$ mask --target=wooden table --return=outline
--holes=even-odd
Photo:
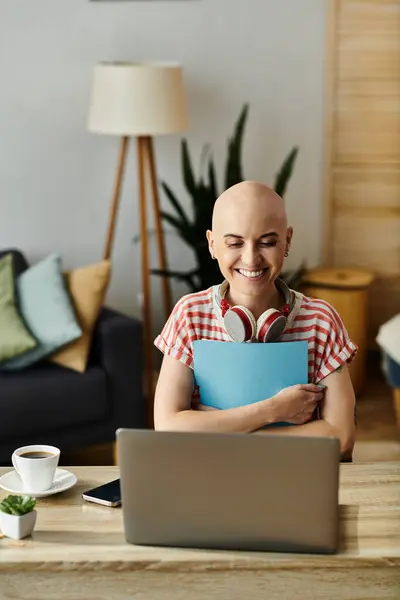
[[[387,600],[400,598],[400,463],[342,464],[340,497],[341,509],[341,550],[337,555],[331,556],[212,551],[132,546],[124,542],[121,510],[82,503],[81,491],[119,477],[117,467],[71,468],[78,478],[78,484],[70,491],[38,501],[37,525],[32,538],[16,541],[4,538],[0,540],[0,599],[59,600],[63,598],[93,600],[120,599],[149,600],[193,600],[213,598],[235,600],[261,599],[265,600],[308,599],[372,599]],[[1,475],[8,469],[0,469]]]

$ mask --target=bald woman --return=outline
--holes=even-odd
[[[337,437],[340,441],[342,456],[351,455],[355,436],[354,413],[355,399],[347,365],[354,358],[357,348],[350,339],[340,317],[330,304],[289,289],[279,278],[291,245],[293,230],[288,224],[284,202],[273,190],[259,182],[245,181],[226,190],[215,202],[211,230],[205,232],[211,257],[217,261],[225,281],[206,290],[185,295],[177,303],[155,344],[164,355],[155,395],[154,417],[156,430],[269,433],[265,426],[284,421],[296,426],[273,428],[275,434]],[[219,341],[267,341],[273,329],[281,341],[307,341],[309,358],[309,384],[287,387],[274,396],[252,404],[223,410],[206,409],[201,403],[201,394],[194,384],[193,341],[204,338]],[[320,418],[315,420],[316,408]]]

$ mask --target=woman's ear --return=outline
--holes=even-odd
[[[215,258],[214,241],[212,236],[212,232],[211,230],[207,230],[206,235],[207,238],[209,251],[212,258],[212,259],[216,259]]]
[[[288,227],[287,229],[286,236],[286,250],[289,251],[292,239],[293,233],[293,229],[292,227]]]

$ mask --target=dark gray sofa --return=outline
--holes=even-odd
[[[20,446],[35,443],[51,444],[67,450],[114,441],[116,429],[120,427],[146,428],[146,407],[142,389],[143,354],[142,349],[142,326],[138,320],[105,308],[100,315],[95,329],[88,367],[85,373],[79,373],[45,361],[18,372],[0,372],[0,466],[10,465],[11,451]],[[13,262],[17,275],[29,266],[22,253],[13,249],[0,252],[0,257],[9,252],[13,253]]]

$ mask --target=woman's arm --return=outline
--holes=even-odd
[[[315,436],[332,436],[338,438],[340,442],[341,452],[342,456],[351,455],[355,441],[355,423],[354,418],[355,396],[347,364],[346,364],[338,370],[332,373],[325,378],[323,382],[326,387],[324,400],[321,404],[321,419],[293,427],[281,427],[257,432],[260,433],[273,433],[294,435]]]
[[[323,393],[319,387],[312,384],[287,388],[286,394],[282,394],[252,404],[224,410],[191,410],[191,402],[194,385],[194,378],[192,369],[178,360],[167,355],[164,356],[155,394],[154,415],[155,430],[234,432],[252,432],[265,426],[289,418],[293,418],[295,422],[305,423],[314,410],[316,406],[322,399]]]
[[[155,430],[241,432],[250,432],[267,424],[273,424],[276,420],[275,403],[266,400],[249,405],[225,410],[217,410],[203,411],[191,410],[191,400],[194,387],[194,378],[192,369],[176,359],[165,354],[163,360],[155,394],[154,413]]]

